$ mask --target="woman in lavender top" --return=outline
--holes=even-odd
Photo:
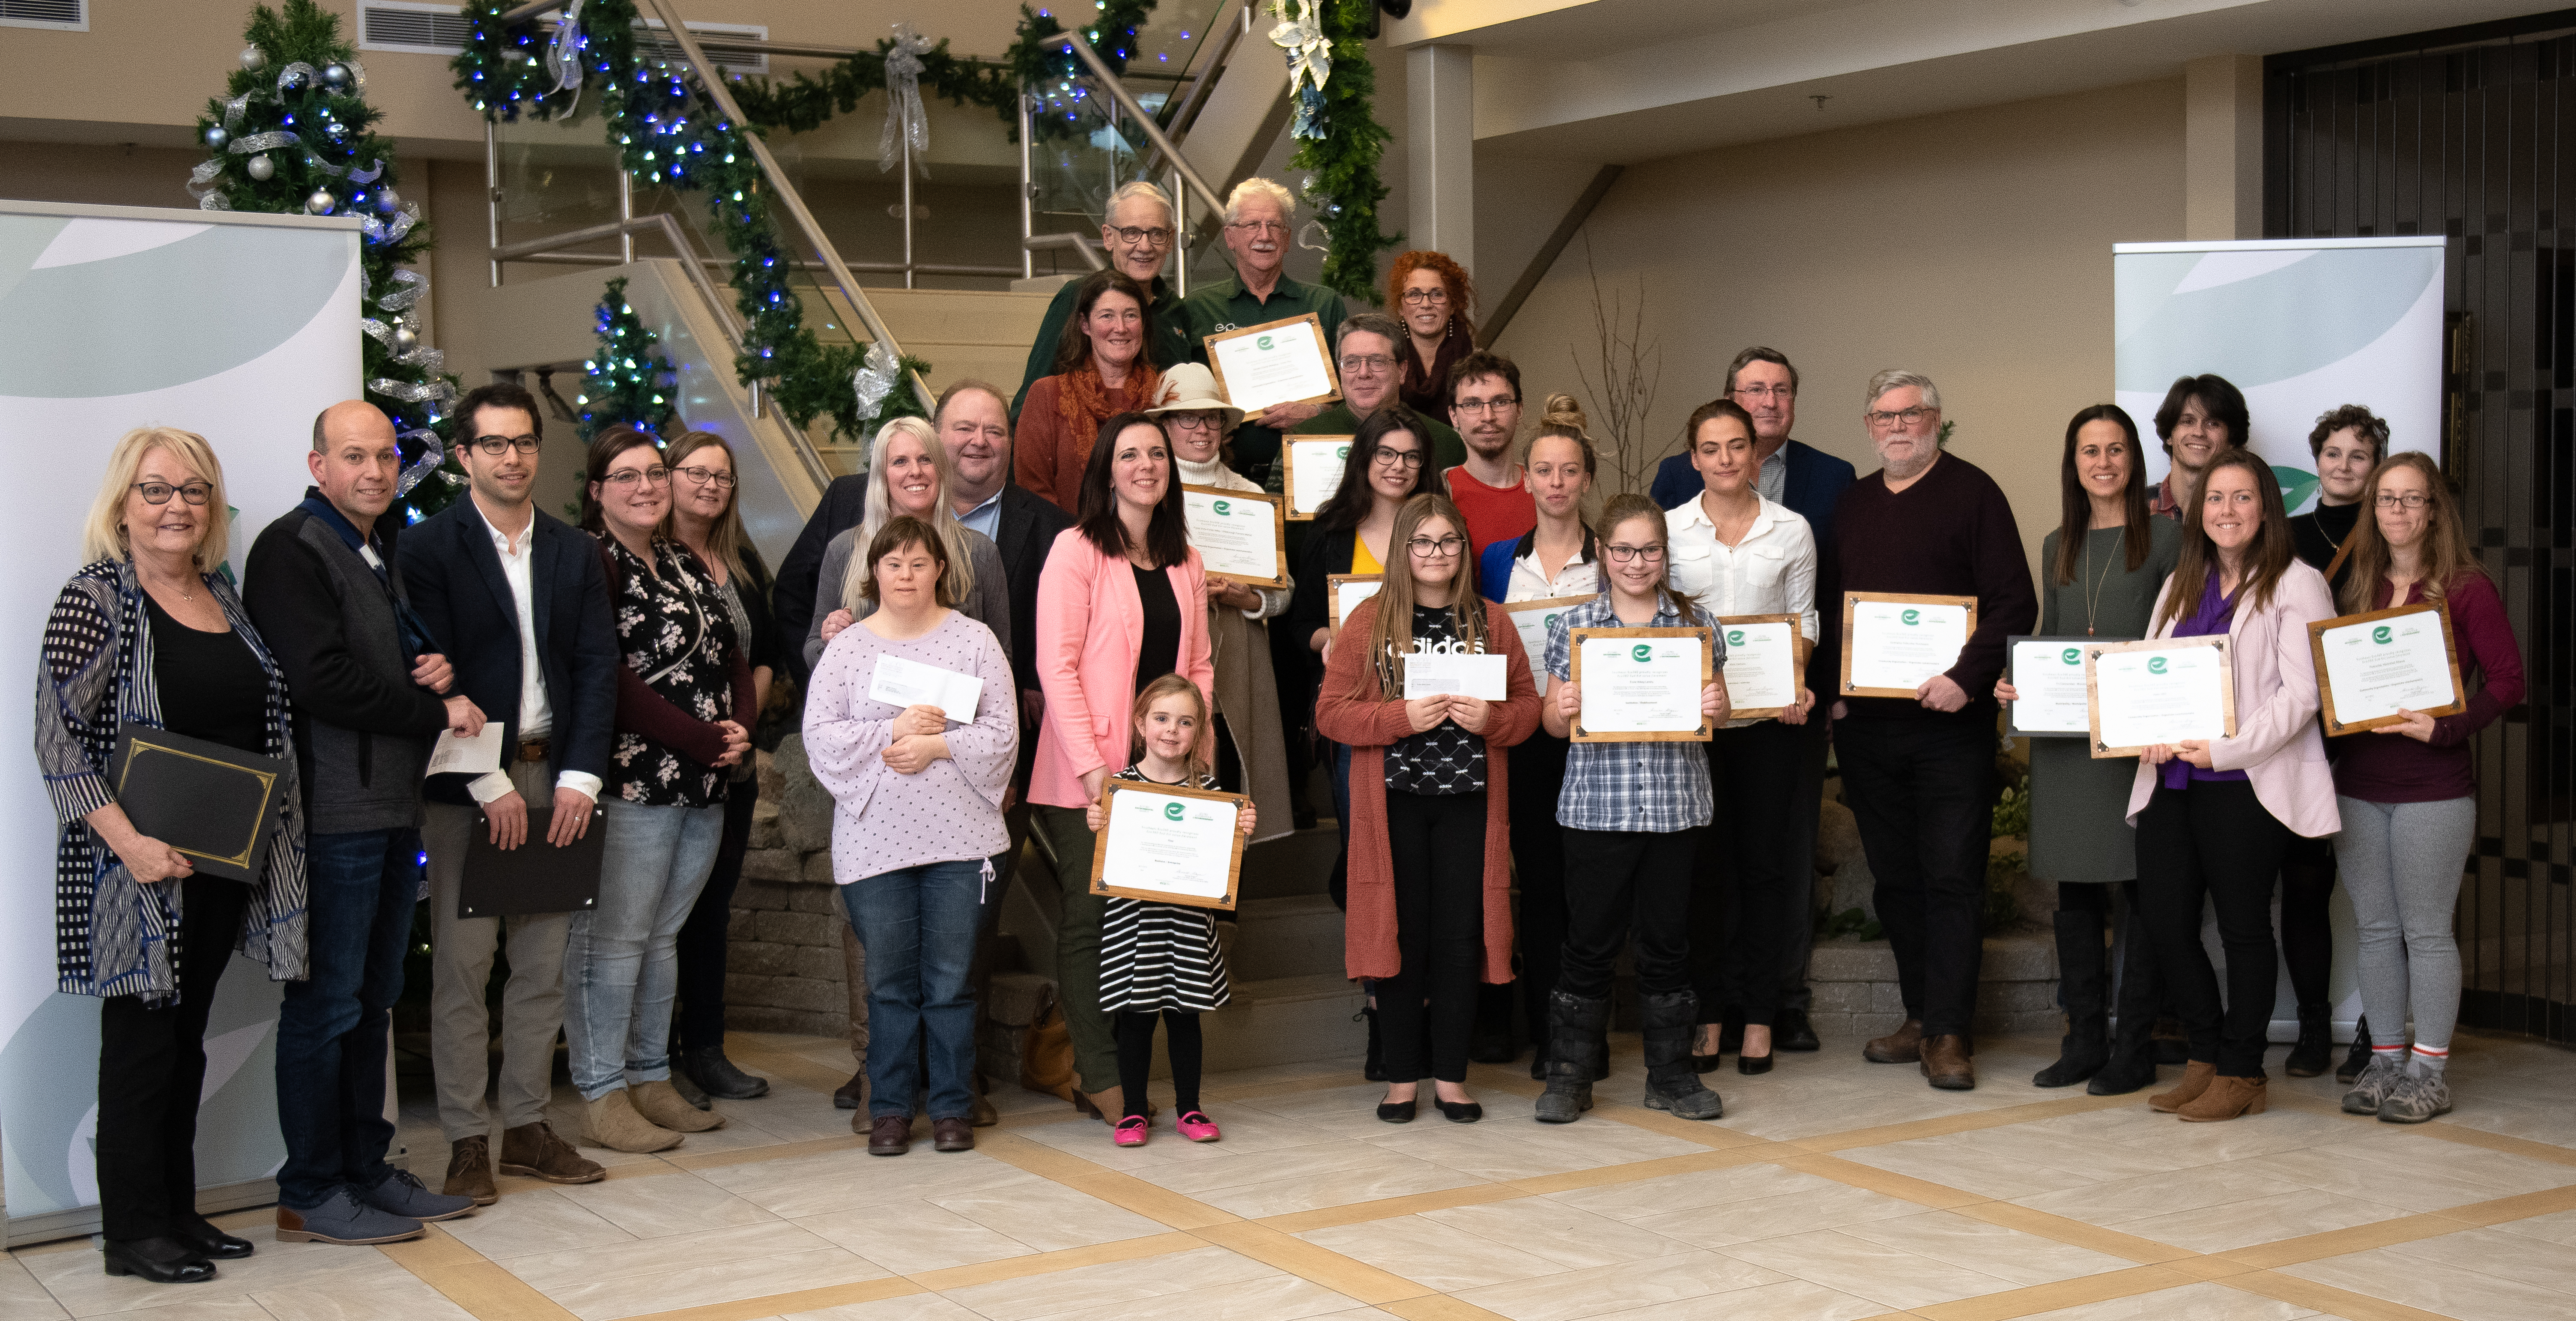
[[[974,1007],[967,976],[993,874],[988,860],[1008,846],[1002,806],[1017,748],[1016,696],[1006,652],[990,629],[955,610],[945,541],[919,518],[890,519],[866,547],[864,594],[875,610],[836,635],[820,657],[808,689],[803,737],[813,772],[836,801],[831,855],[843,902],[866,950],[871,1032],[867,1053],[869,1112],[865,1126],[871,1155],[899,1155],[908,1149],[920,1038],[927,1034],[928,1103],[937,1150],[971,1150]],[[887,662],[904,662],[982,681],[971,711],[948,710],[928,700],[901,705],[871,695]]]

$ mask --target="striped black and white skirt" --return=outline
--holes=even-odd
[[[1167,1009],[1188,1012],[1212,1011],[1226,1005],[1230,996],[1229,980],[1212,910],[1168,903],[1117,897],[1108,899],[1103,920],[1099,982],[1103,1010],[1151,1013]]]

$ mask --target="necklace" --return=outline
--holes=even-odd
[[[2105,570],[2097,578],[2087,599],[2087,636],[2096,636],[2096,613],[2099,596],[2112,563],[2106,560]],[[2086,540],[2083,564],[2085,569],[2089,571],[2090,551],[2090,528],[2086,533]]]

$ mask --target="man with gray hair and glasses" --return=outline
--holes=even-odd
[[[1234,277],[1194,289],[1182,303],[1192,345],[1203,349],[1203,337],[1313,313],[1327,340],[1334,340],[1346,314],[1341,296],[1326,287],[1296,282],[1285,275],[1284,262],[1291,243],[1296,202],[1289,189],[1267,178],[1250,177],[1235,185],[1225,205],[1223,237],[1237,269]],[[1318,404],[1279,404],[1243,422],[1234,433],[1232,467],[1253,481],[1264,482],[1278,456],[1281,433],[1296,428],[1322,411]]]
[[[1403,324],[1385,313],[1366,311],[1348,316],[1331,332],[1338,346],[1336,365],[1344,396],[1290,429],[1292,434],[1354,436],[1363,422],[1386,406],[1400,402],[1401,361],[1397,355],[1405,341]],[[1424,415],[1420,417],[1434,477],[1466,461],[1466,449],[1458,433],[1446,423]],[[1274,494],[1282,491],[1282,474],[1274,467],[1264,488]]]
[[[1151,182],[1133,181],[1120,186],[1109,198],[1099,239],[1112,267],[1129,276],[1148,291],[1151,302],[1146,310],[1151,332],[1143,353],[1158,371],[1198,359],[1196,340],[1191,337],[1182,304],[1163,275],[1163,267],[1179,238],[1172,201]],[[1009,402],[1010,416],[1017,418],[1031,383],[1052,374],[1061,336],[1073,316],[1080,278],[1068,278],[1055,294],[1036,334],[1019,389]]]
[[[1874,902],[1897,962],[1905,1019],[1897,1031],[1867,1043],[1865,1057],[1876,1062],[1916,1062],[1936,1089],[1974,1088],[1972,1025],[1979,981],[1997,711],[1991,692],[2003,666],[2006,636],[2032,632],[2038,604],[2014,515],[2001,489],[1983,470],[1941,449],[1941,403],[1935,383],[1917,372],[1881,371],[1870,382],[1863,420],[1883,468],[1857,481],[1843,494],[1836,517],[1841,593],[1864,592],[1974,597],[1976,626],[1953,665],[1903,698],[1844,696],[1834,707],[1834,736],[1845,788],[1875,884]]]

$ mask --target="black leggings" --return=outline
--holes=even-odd
[[[190,1224],[196,1213],[197,1184],[194,1157],[200,1099],[207,1063],[203,1039],[219,981],[233,957],[249,894],[246,885],[199,874],[181,881],[179,984],[176,1004],[147,1008],[141,995],[106,996],[100,1003],[100,1053],[95,1157],[104,1237],[115,1242],[162,1237]]]
[[[2263,807],[2247,781],[2193,781],[2181,792],[2158,785],[2137,821],[2140,907],[2153,941],[2168,1006],[2189,1034],[2189,1059],[2213,1064],[2221,1076],[2260,1078],[2277,983],[2277,947],[2270,915],[2273,883],[2292,832]],[[2227,989],[2222,1010],[2218,977],[2200,937],[2204,895],[2214,907],[2227,964]]]
[[[2327,1005],[2332,953],[2332,939],[2328,905],[2338,874],[2332,836],[2312,839],[2293,835],[2280,866],[2280,941],[2283,958],[2297,1003],[2302,1008]]]
[[[1782,951],[1802,941],[1811,919],[1798,908],[1806,887],[1795,882],[1792,833],[1802,728],[1767,721],[1717,732],[1707,748],[1716,803],[1711,826],[1693,832],[1696,858],[1689,922],[1689,961],[1700,1023],[1720,1022],[1731,1007],[1742,1023],[1769,1026],[1780,1002]]]
[[[1119,1073],[1126,1108],[1125,1117],[1144,1117],[1147,1112],[1147,1091],[1157,1014],[1153,1011],[1136,1012],[1120,1010],[1114,1015]],[[1175,1098],[1175,1116],[1185,1116],[1198,1110],[1203,1064],[1203,1043],[1198,1013],[1166,1008],[1158,1013],[1165,1026]]]
[[[1486,794],[1425,796],[1389,789],[1384,796],[1397,918],[1399,973],[1375,982],[1384,1063],[1390,1083],[1417,1082],[1427,1074],[1438,1081],[1464,1083],[1477,1004],[1477,984],[1483,965],[1483,889]],[[1427,1036],[1431,1058],[1422,1058]]]

